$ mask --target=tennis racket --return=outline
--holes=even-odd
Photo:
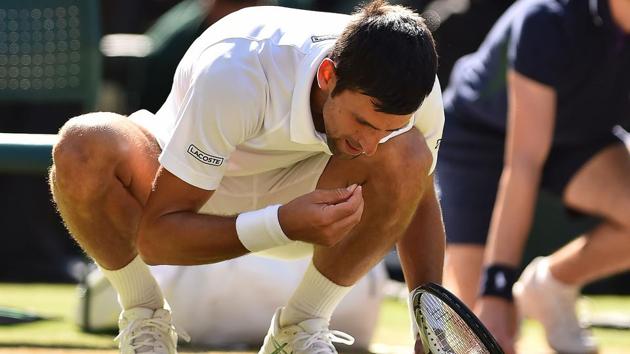
[[[490,333],[479,320],[459,299],[442,287],[433,283],[427,283],[411,291],[411,299],[415,321],[419,329],[424,351],[433,354],[503,354],[502,350]]]

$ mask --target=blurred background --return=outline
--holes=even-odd
[[[0,8],[0,133],[54,134],[68,118],[90,111],[110,111],[127,115],[141,108],[155,112],[168,95],[177,63],[197,36],[218,19],[240,8],[259,5],[275,5],[314,10],[350,13],[359,1],[305,0],[62,0],[1,0]],[[49,163],[49,145],[24,147],[24,141],[5,141],[0,145],[0,282],[17,282],[76,283],[85,273],[88,261],[68,235],[52,205],[46,182],[46,169]],[[390,1],[416,9],[426,18],[436,38],[440,57],[439,78],[445,88],[454,60],[476,49],[496,19],[513,2],[506,0],[420,0],[416,1]],[[577,224],[567,217],[558,201],[542,194],[524,265],[535,255],[547,254],[570,239],[576,232],[588,226],[588,221]],[[630,294],[630,275],[623,274],[586,287],[586,293]],[[402,280],[400,267],[393,252],[385,261],[391,278]]]

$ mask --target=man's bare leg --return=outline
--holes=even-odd
[[[416,208],[425,189],[434,187],[423,185],[431,162],[430,154],[417,130],[412,130],[380,146],[375,155],[364,160],[356,159],[356,166],[349,166],[348,161],[341,161],[333,157],[319,181],[318,188],[326,188],[339,187],[339,182],[362,184],[365,206],[361,221],[349,236],[333,247],[316,247],[313,259],[316,267],[337,284],[349,286],[355,283],[388,253],[406,230],[415,214]]]
[[[53,165],[50,171],[50,185],[54,200],[67,228],[81,246],[102,268],[120,295],[121,304],[126,308],[140,306],[152,308],[161,308],[163,304],[162,294],[147,268],[137,256],[135,245],[135,234],[158,164],[159,147],[153,138],[141,128],[125,117],[111,113],[93,113],[69,120],[60,131],[60,139],[53,149]],[[126,272],[118,271],[125,266]]]
[[[313,262],[304,279],[290,300],[281,317],[281,325],[294,324],[309,318],[318,317],[329,319],[335,307],[352,286],[390,251],[394,245],[402,236],[414,215],[419,201],[425,189],[434,187],[423,185],[431,162],[431,156],[418,131],[414,130],[402,135],[379,147],[375,155],[370,157],[363,156],[352,160],[343,160],[333,155],[318,183],[318,188],[326,189],[344,187],[355,183],[362,186],[365,205],[361,221],[353,230],[350,235],[333,247],[315,247]]]

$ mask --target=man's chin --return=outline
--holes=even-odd
[[[339,144],[339,140],[335,139],[328,139],[327,143],[332,154],[336,157],[343,160],[350,160],[356,158],[360,156],[360,154],[356,155],[353,155],[345,151],[344,150],[343,148],[338,145]]]
[[[357,154],[353,155],[343,151],[341,149],[337,149],[333,151],[332,151],[334,156],[335,156],[340,159],[345,160],[349,160],[354,159],[360,156],[361,156],[361,154]]]
[[[351,155],[344,153],[339,153],[334,155],[335,156],[341,160],[351,160],[356,158],[360,156],[361,155]]]

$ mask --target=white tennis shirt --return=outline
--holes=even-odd
[[[192,45],[177,67],[171,92],[149,127],[163,149],[159,161],[166,169],[188,183],[205,190],[216,190],[223,176],[240,176],[253,175],[288,166],[317,154],[332,154],[326,143],[326,135],[315,130],[310,108],[310,90],[318,66],[330,51],[336,38],[342,31],[351,16],[276,7],[254,7],[244,9],[227,16],[209,28]],[[440,87],[437,78],[434,88],[407,127],[390,135],[380,142],[409,129],[413,123],[422,132],[433,155],[433,171],[443,127],[444,117]]]

